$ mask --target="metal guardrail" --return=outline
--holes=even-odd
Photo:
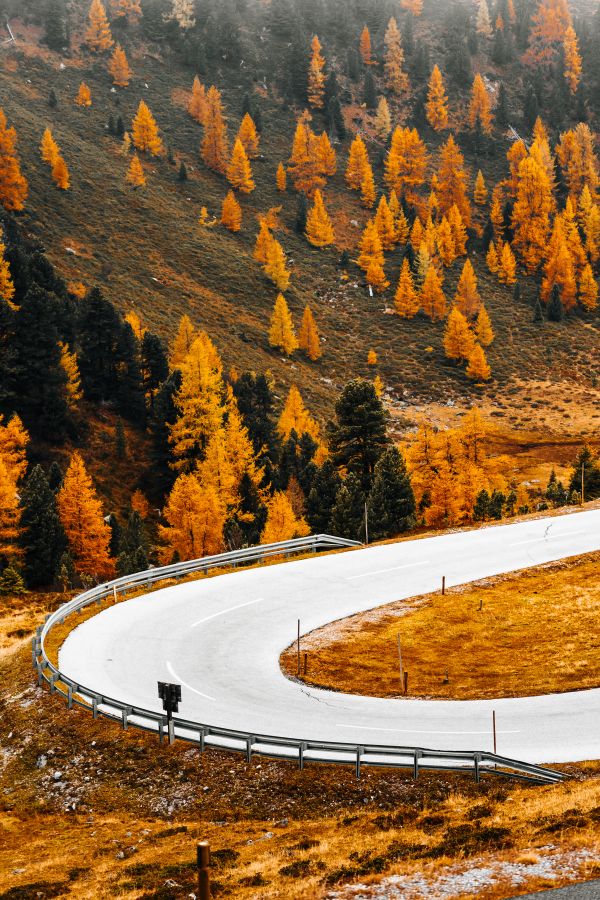
[[[116,602],[130,590],[215,569],[261,562],[269,558],[362,546],[357,542],[326,535],[314,536],[234,551],[148,570],[116,579],[93,588],[72,599],[47,616],[32,640],[32,665],[37,672],[39,685],[48,684],[52,693],[57,693],[66,698],[69,710],[75,705],[89,710],[95,718],[102,716],[119,722],[124,730],[131,726],[157,734],[160,741],[180,739],[195,743],[201,753],[208,747],[245,754],[248,763],[254,755],[296,762],[301,770],[307,762],[350,764],[355,767],[357,778],[365,765],[411,769],[415,779],[421,769],[471,772],[478,782],[483,774],[493,774],[536,783],[551,784],[562,780],[564,776],[556,771],[484,751],[446,751],[417,747],[322,742],[241,732],[187,720],[176,716],[169,723],[166,715],[134,706],[99,693],[72,680],[51,662],[45,650],[45,640],[53,627],[64,622],[67,617],[95,603],[99,605],[108,598]]]

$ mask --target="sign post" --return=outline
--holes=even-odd
[[[163,703],[163,708],[167,714],[167,723],[169,739],[170,744],[174,743],[173,713],[179,711],[179,704],[181,701],[181,685],[162,682],[158,682],[158,694]]]

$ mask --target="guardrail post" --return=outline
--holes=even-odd
[[[93,695],[92,700],[92,706],[93,718],[96,719],[98,718],[98,697]]]
[[[357,746],[356,753],[356,778],[359,779],[361,770],[361,756],[364,750],[364,746]]]
[[[480,770],[481,754],[474,754],[474,763],[475,779],[476,783],[480,783]]]
[[[414,780],[417,780],[419,771],[419,760],[421,756],[421,751],[415,749],[414,753],[413,764],[413,776]]]
[[[72,686],[68,684],[67,689],[67,701],[68,709],[72,709],[73,703],[73,693]]]
[[[162,745],[164,734],[164,723],[162,718],[160,719],[159,719],[157,724],[157,728],[159,739],[159,743],[161,743]]]
[[[252,757],[252,746],[254,742],[254,736],[249,735],[246,740],[246,762],[250,764]]]
[[[56,688],[55,685],[58,677],[55,673],[50,676],[49,686],[50,684],[50,692],[51,694],[55,693]]]
[[[38,680],[38,686],[41,687],[43,683],[43,673],[42,666],[38,660],[36,659],[37,674]]]
[[[298,749],[299,753],[299,769],[302,771],[304,767],[304,754],[307,747],[306,742],[301,742]]]
[[[172,718],[169,718],[167,723],[168,731],[168,739],[169,745],[173,745],[175,741],[174,726],[174,722]]]
[[[205,752],[205,738],[206,734],[204,728],[199,728],[199,751],[201,755]]]
[[[128,730],[128,716],[130,712],[130,707],[123,707],[122,712],[122,726],[123,730]]]
[[[198,900],[210,900],[210,874],[209,870],[210,858],[210,846],[208,842],[202,842],[197,845],[198,893]]]

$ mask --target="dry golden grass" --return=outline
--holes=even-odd
[[[600,686],[600,645],[596,634],[600,606],[600,553],[594,553],[572,561],[556,563],[462,587],[386,606],[322,628],[302,639],[302,651],[308,653],[308,675],[302,679],[313,685],[351,693],[388,697],[401,693],[397,639],[400,634],[404,669],[409,672],[409,695],[457,699],[535,695],[596,687]],[[295,645],[282,655],[282,665],[289,674],[297,674]]]

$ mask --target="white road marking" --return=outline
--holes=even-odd
[[[187,690],[189,690],[205,699],[216,702],[216,698],[207,695],[193,687],[184,681],[177,674],[169,661],[166,661],[166,666],[170,674],[176,683],[183,685]]]
[[[447,731],[433,730],[409,729],[401,729],[356,725],[338,724],[337,722],[336,727],[348,729],[355,729],[373,731],[380,731],[392,733],[423,734],[470,735],[487,735],[493,732],[491,728],[481,731]],[[505,731],[497,730],[497,734],[516,734],[521,732],[518,730],[503,730]]]
[[[576,536],[587,533],[583,531],[577,531],[564,534],[560,534],[550,535],[535,538],[517,542],[510,545],[512,547],[543,541],[554,540],[562,538],[568,538],[574,536]]]
[[[375,571],[347,577],[346,580],[354,580],[362,578],[369,577],[390,572],[420,566],[426,565],[430,562],[427,560],[417,562]]]
[[[233,611],[261,602],[265,598],[257,598],[257,599],[230,607],[208,616],[192,624],[192,628]]]

